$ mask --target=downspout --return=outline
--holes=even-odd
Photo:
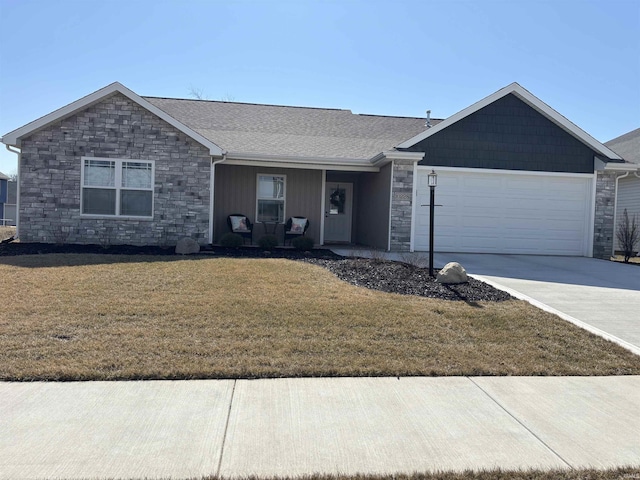
[[[387,251],[391,251],[391,236],[392,226],[393,192],[393,187],[394,171],[395,161],[393,160],[391,161],[390,176],[390,186],[389,201],[389,205],[388,232],[387,247]]]
[[[5,145],[8,151],[16,154],[18,158],[17,159],[17,177],[16,200],[16,233],[15,237],[19,239],[19,221],[20,213],[19,215],[20,209],[20,177],[21,155],[21,150],[12,150],[10,145]]]
[[[213,244],[214,232],[214,208],[215,186],[215,166],[220,163],[224,162],[228,153],[224,152],[221,160],[214,161],[211,162],[211,175],[210,173],[211,181],[210,207],[209,218],[209,244]]]
[[[619,180],[628,176],[630,172],[625,172],[623,175],[617,176],[615,182],[614,201],[614,205],[613,228],[613,236],[611,256],[615,256],[615,249],[617,237],[616,230],[617,232],[617,218],[618,196],[618,184]],[[636,175],[638,173],[634,172]]]
[[[324,245],[324,239],[325,217],[327,215],[326,210],[325,200],[326,201],[325,197],[326,185],[326,169],[322,169],[321,194],[321,200],[320,205],[321,203],[320,230],[320,245]]]

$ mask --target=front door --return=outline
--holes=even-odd
[[[324,242],[338,242],[351,243],[351,237],[353,194],[353,183],[331,182],[327,182],[325,194],[325,223]]]

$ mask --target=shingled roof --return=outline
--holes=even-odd
[[[640,164],[640,128],[639,128],[620,136],[605,143],[605,145],[609,147],[621,156],[625,161]]]
[[[269,105],[218,101],[143,97],[147,101],[225,150],[232,153],[349,159],[369,159],[382,152],[390,150],[402,142],[426,130],[424,118],[400,117],[354,114],[349,110]],[[433,126],[441,120],[431,120]]]

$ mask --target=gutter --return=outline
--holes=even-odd
[[[21,186],[20,178],[21,156],[21,150],[12,150],[10,145],[6,143],[6,149],[11,152],[17,155],[17,173],[16,204],[16,233],[15,238],[17,239],[19,238],[20,228],[19,226],[20,222],[19,220],[20,216],[20,184]]]
[[[374,166],[368,159],[327,157],[308,157],[284,155],[271,155],[250,153],[234,152],[226,152],[227,165],[242,165],[264,167],[293,168],[300,169],[333,170],[361,171],[378,172],[380,167]]]
[[[604,167],[604,171],[627,172],[636,172],[640,167],[639,165],[628,162],[622,163],[618,163],[608,162]]]

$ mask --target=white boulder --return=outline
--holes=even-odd
[[[440,283],[447,284],[457,284],[464,283],[468,282],[468,277],[466,271],[459,263],[455,262],[450,262],[444,266],[444,268],[439,271],[436,277],[436,281]]]

